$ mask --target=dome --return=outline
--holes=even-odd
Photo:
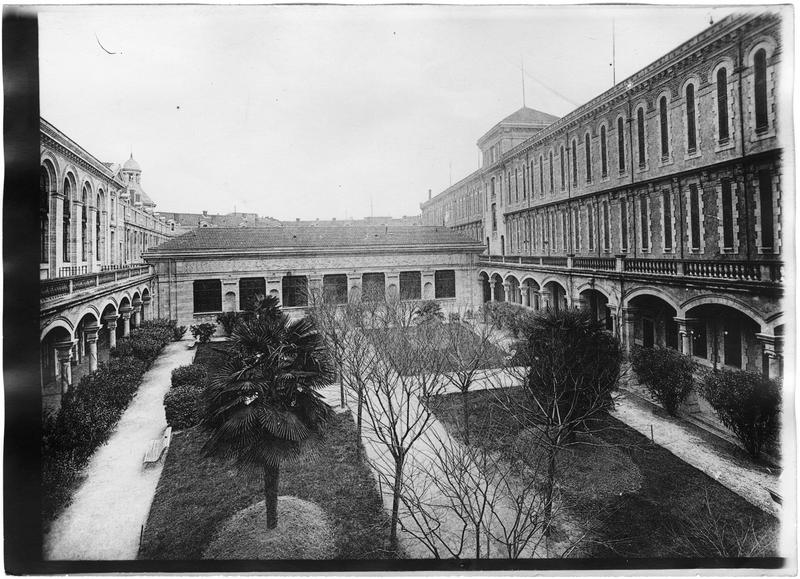
[[[141,172],[141,168],[139,164],[134,160],[131,153],[131,157],[124,164],[122,168],[123,170],[132,171],[136,171]]]

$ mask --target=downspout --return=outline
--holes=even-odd
[[[633,143],[633,121],[630,97],[630,93],[628,93],[628,116],[630,155],[630,167],[631,177],[630,182],[632,186],[635,182],[634,168],[639,161],[634,162],[635,157]],[[633,234],[632,239],[629,240],[629,245],[633,250],[633,257],[636,258],[637,254],[638,243],[636,205],[635,196],[632,195],[634,201],[633,204],[632,224],[633,222]],[[631,187],[631,193],[633,193],[633,187]]]
[[[749,262],[752,256],[750,220],[749,214],[750,208],[748,190],[748,180],[747,169],[745,161],[745,140],[743,110],[742,71],[744,67],[742,48],[741,31],[737,42],[738,50],[738,99],[740,134],[740,152],[743,177],[743,196],[745,223],[745,232],[746,258]]]

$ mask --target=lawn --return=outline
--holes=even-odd
[[[564,456],[560,484],[571,521],[591,521],[594,532],[574,555],[581,557],[654,557],[776,556],[778,521],[712,479],[608,414],[603,414],[592,427],[591,444],[578,444]],[[531,441],[499,405],[491,391],[469,393],[471,434],[470,442],[498,452],[510,463],[521,458],[523,452],[529,451]],[[460,437],[458,422],[462,412],[460,394],[437,396],[428,403],[438,418],[444,423],[452,435]],[[761,548],[750,551],[755,536],[764,543]]]
[[[198,560],[216,531],[229,517],[263,498],[263,483],[259,477],[250,478],[239,472],[233,464],[220,459],[205,457],[202,450],[207,435],[197,427],[174,434],[152,505],[139,554],[139,559]],[[325,511],[336,539],[336,559],[372,559],[395,558],[388,546],[389,521],[383,509],[377,486],[367,464],[355,455],[356,428],[349,414],[336,414],[332,419],[308,456],[301,462],[284,464],[281,468],[279,494],[293,496],[316,503]],[[200,345],[194,362],[212,366],[219,361],[221,343]]]

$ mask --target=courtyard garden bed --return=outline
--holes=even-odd
[[[576,437],[578,444],[569,447],[561,457],[563,462],[559,484],[566,508],[565,518],[591,524],[593,531],[572,555],[582,557],[710,557],[775,556],[779,522],[717,482],[608,414],[603,414],[592,425],[592,434],[581,433]],[[469,393],[470,443],[496,452],[510,464],[523,458],[536,442],[500,405],[491,390]],[[427,403],[453,436],[463,439],[458,420],[462,412],[461,394],[435,396]]]

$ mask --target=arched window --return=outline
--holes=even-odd
[[[542,155],[540,155],[539,160],[539,164],[540,172],[539,170],[540,184],[540,195],[543,196],[545,192],[543,174],[543,159]]]
[[[643,169],[646,165],[645,144],[645,133],[644,112],[644,108],[639,108],[637,112],[637,129],[638,151],[638,157],[639,167]]]
[[[577,154],[576,150],[577,148],[575,138],[572,141],[572,162],[573,182],[573,186],[577,188]]]
[[[47,168],[43,166],[40,169],[40,199],[39,203],[40,229],[40,263],[48,263],[49,233],[49,206],[51,182],[50,174]]]
[[[624,123],[622,117],[619,117],[617,121],[618,154],[619,173],[622,174],[625,170],[625,155],[624,132]]]
[[[694,153],[697,147],[696,138],[696,121],[694,84],[689,84],[686,88],[686,108],[687,122],[686,126],[687,132],[687,148],[689,153]]]
[[[551,149],[549,152],[549,177],[550,191],[552,195],[554,189],[553,168],[553,152]]]
[[[718,132],[719,141],[722,145],[727,142],[729,138],[728,107],[727,98],[727,70],[724,68],[720,68],[717,73],[716,77],[717,85]]]
[[[767,81],[766,58],[766,50],[762,48],[755,53],[754,60],[754,87],[755,93],[754,97],[755,105],[756,130],[760,132],[766,131],[768,127],[767,100]]]
[[[95,238],[94,242],[95,254],[95,260],[99,260],[99,249],[101,234],[101,206],[102,206],[100,193],[98,194],[96,200]]]
[[[660,136],[662,160],[667,160],[669,156],[669,145],[668,122],[667,100],[665,96],[662,96],[659,101]]]
[[[64,262],[70,262],[70,226],[71,216],[72,194],[73,196],[72,185],[68,176],[64,182],[63,220],[62,229],[62,257]]]
[[[564,190],[566,185],[565,172],[565,152],[564,147],[562,144],[560,147],[560,165],[561,189]]]
[[[592,178],[591,165],[591,140],[588,132],[585,136],[585,161],[586,181],[587,183],[591,182]]]
[[[608,172],[607,169],[607,150],[606,129],[605,125],[602,125],[600,131],[601,160],[601,172],[603,178],[607,177]]]
[[[85,260],[88,258],[87,235],[87,222],[88,200],[88,194],[85,184],[82,189],[81,227],[81,243],[82,259]]]

